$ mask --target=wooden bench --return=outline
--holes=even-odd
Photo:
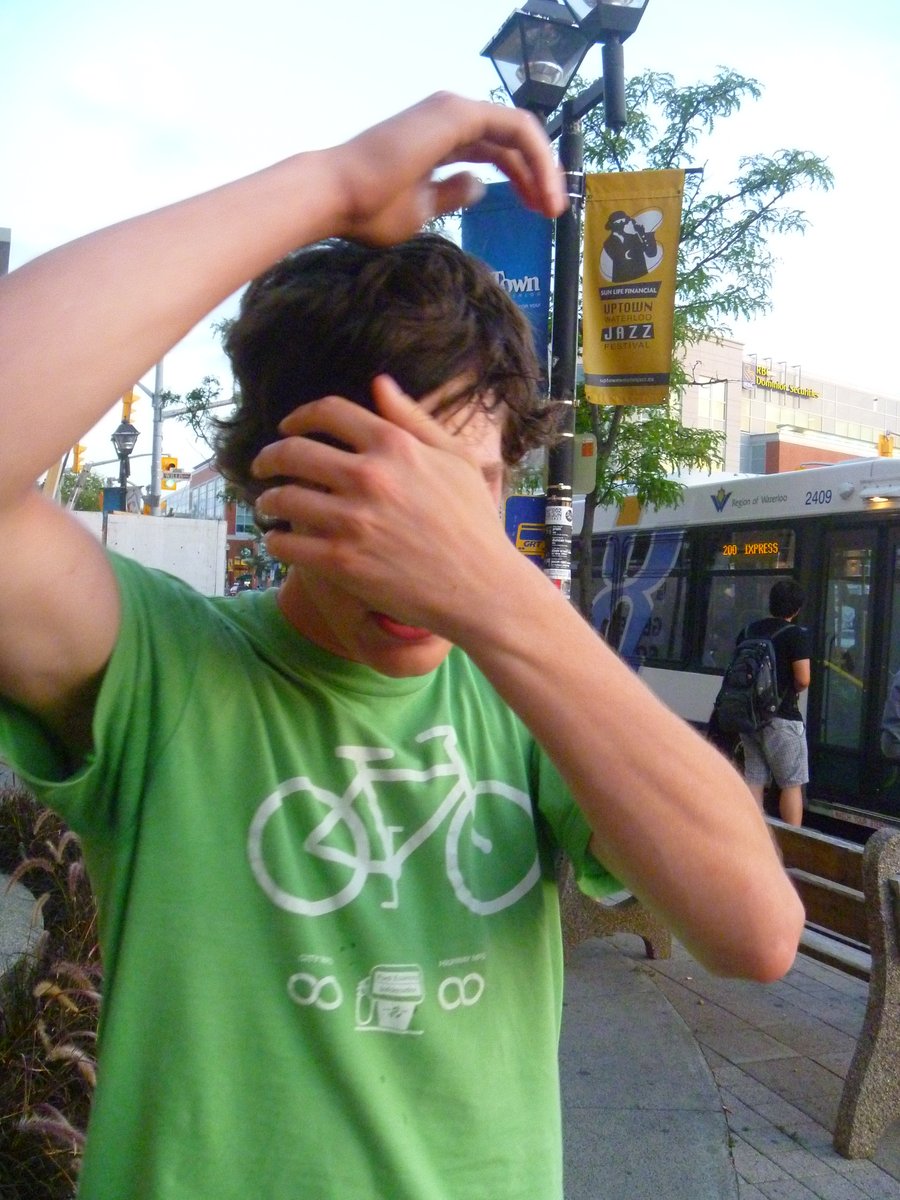
[[[619,933],[630,933],[642,938],[648,959],[671,958],[671,934],[631,893],[623,892],[602,900],[595,900],[581,892],[576,883],[571,863],[563,857],[558,874],[564,955],[565,960],[577,945],[591,938]]]
[[[900,1116],[900,833],[883,829],[871,835],[864,847],[804,828],[797,829],[773,818],[767,818],[787,868],[806,909],[807,923],[801,943],[802,952],[868,981],[868,999],[863,1026],[843,1088],[833,1138],[835,1148],[846,1158],[871,1158],[886,1126]]]

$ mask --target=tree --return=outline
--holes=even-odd
[[[773,236],[804,231],[808,223],[803,211],[787,200],[793,193],[810,188],[829,189],[833,180],[826,162],[811,152],[780,149],[771,155],[757,154],[739,157],[737,174],[726,188],[706,183],[704,170],[686,175],[678,264],[671,391],[666,405],[646,409],[589,404],[581,395],[577,403],[576,428],[596,434],[598,450],[596,488],[586,499],[581,534],[592,529],[596,507],[620,503],[627,493],[656,508],[677,501],[684,489],[671,475],[681,469],[710,469],[721,460],[722,436],[712,431],[686,428],[680,422],[680,400],[690,380],[684,364],[684,353],[691,344],[729,334],[729,321],[749,318],[766,310],[776,261],[769,243]],[[711,137],[718,123],[739,111],[743,101],[761,96],[760,83],[723,67],[711,82],[678,87],[672,75],[649,71],[627,82],[628,123],[616,134],[603,127],[602,108],[596,108],[583,119],[586,169],[598,172],[691,167],[702,139]],[[576,566],[581,611],[588,617],[592,598],[592,538],[581,536]]]
[[[171,407],[177,404],[184,410],[175,418],[186,425],[197,439],[212,449],[212,437],[210,409],[224,404],[220,399],[221,385],[217,377],[206,375],[200,385],[181,395],[168,390],[162,392],[161,399],[164,407]]]
[[[78,488],[73,507],[76,511],[100,511],[102,507],[102,491],[104,483],[102,478],[89,470],[84,470],[77,474],[70,470],[65,470],[60,483],[60,500],[64,506],[68,506],[73,494]]]

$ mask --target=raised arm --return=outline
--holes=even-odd
[[[111,227],[56,249],[0,280],[0,448],[0,505],[31,486],[37,475],[110,408],[117,397],[216,306],[257,273],[295,247],[332,235],[389,244],[413,235],[427,219],[472,200],[476,182],[465,171],[434,183],[434,167],[460,162],[494,162],[511,178],[527,203],[552,216],[565,206],[564,192],[543,131],[529,113],[438,94],[335,149],[299,155],[223,187]],[[34,422],[35,406],[54,396],[66,396],[50,420]]]
[[[433,169],[457,162],[493,162],[508,175],[526,202],[549,216],[560,212],[567,201],[543,131],[529,113],[438,94],[335,149],[299,155],[236,182],[79,239],[30,262],[0,282],[0,536],[17,548],[17,565],[0,591],[0,692],[41,714],[72,739],[73,722],[90,707],[90,689],[108,658],[118,630],[117,600],[109,569],[99,547],[73,520],[35,494],[34,480],[112,406],[117,397],[217,305],[257,273],[295,247],[333,234],[386,244],[412,235],[426,219],[471,200],[477,188],[465,171],[434,183]]]
[[[550,754],[592,827],[597,856],[666,923],[700,960],[717,972],[771,981],[792,964],[803,922],[803,908],[783,869],[761,814],[746,785],[721,754],[663,705],[606,645],[541,573],[511,546],[497,519],[496,505],[462,438],[452,436],[382,378],[373,390],[384,420],[334,397],[302,407],[281,424],[285,436],[323,431],[354,449],[352,454],[293,435],[265,449],[257,459],[257,473],[313,481],[316,490],[296,485],[270,489],[257,501],[263,511],[292,523],[292,531],[267,535],[273,554],[336,578],[375,610],[438,633],[464,648]]]

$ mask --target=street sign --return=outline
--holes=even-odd
[[[545,532],[544,528],[546,496],[524,496],[516,495],[507,497],[504,508],[504,524],[507,535],[524,555],[541,565],[545,551]]]
[[[187,481],[191,479],[192,474],[190,471],[178,469],[172,469],[162,472],[162,479],[168,481]]]

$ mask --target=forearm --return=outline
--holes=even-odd
[[[18,495],[111,407],[115,400],[213,308],[264,267],[295,246],[334,231],[337,202],[324,154],[300,155],[243,180],[86,236],[38,258],[0,281],[0,397],[0,444],[5,450],[0,482],[2,502]],[[53,420],[34,421],[35,402],[53,406]]]
[[[689,949],[712,969],[727,974],[774,979],[792,963],[803,918],[801,905],[783,870],[756,805],[739,776],[714,749],[657,700],[550,586],[523,573],[503,588],[503,602],[493,615],[480,604],[481,627],[462,634],[466,649],[551,755],[595,831],[594,845],[601,859],[627,886],[666,921]]]

